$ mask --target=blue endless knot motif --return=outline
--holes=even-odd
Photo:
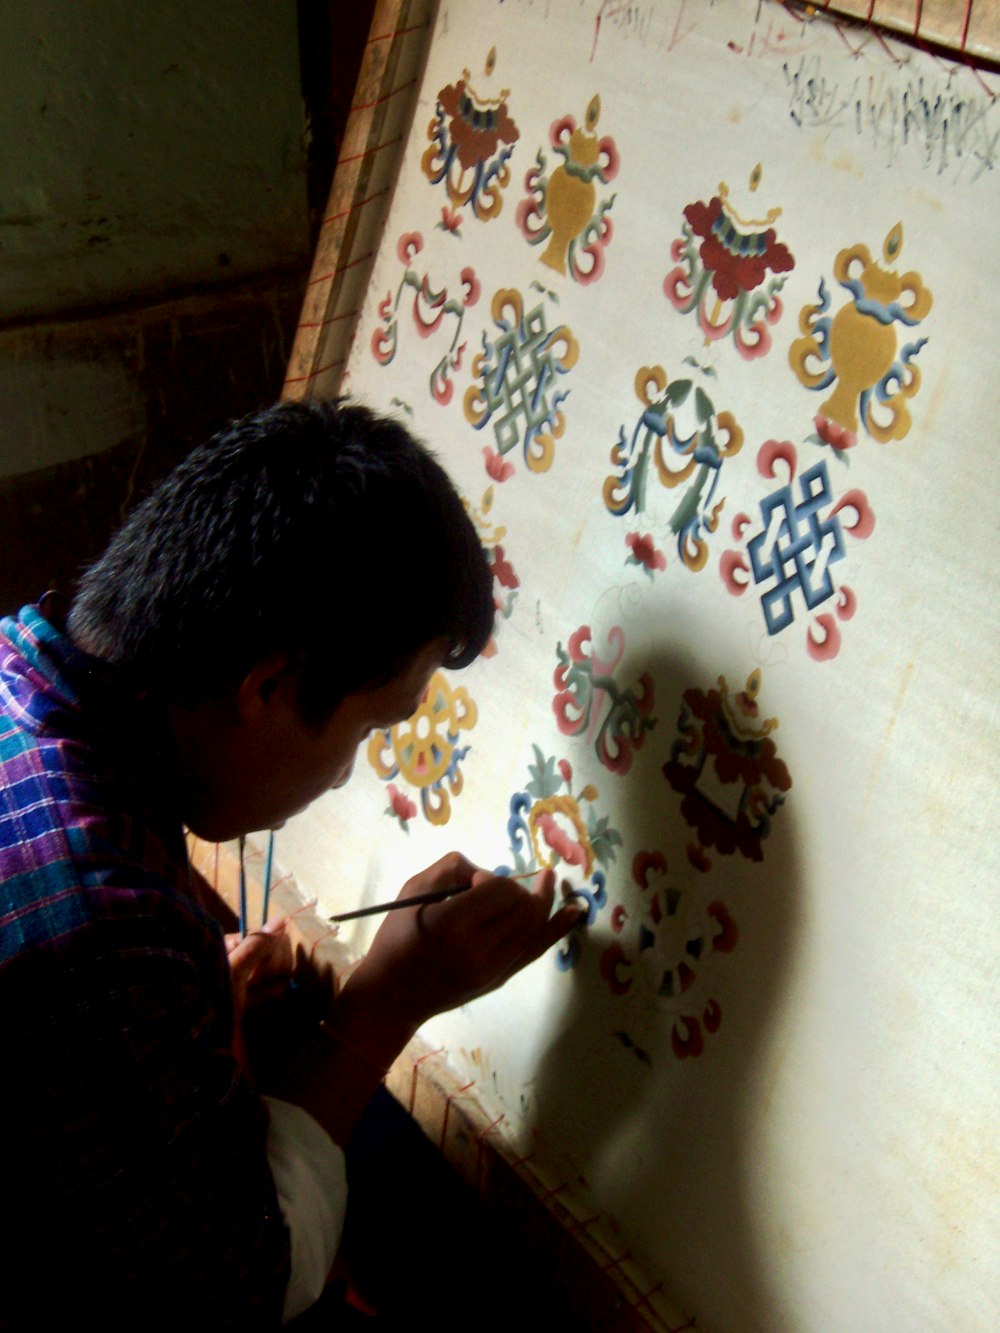
[[[759,585],[775,581],[760,597],[768,634],[775,635],[794,621],[793,594],[798,588],[808,609],[812,611],[835,593],[835,587],[829,567],[844,557],[844,542],[840,520],[835,516],[822,517],[822,512],[833,500],[825,461],[820,461],[802,474],[799,480],[801,500],[796,504],[792,486],[786,485],[773,492],[761,504],[762,531],[747,544],[754,580]]]
[[[487,343],[487,352],[492,354],[483,381],[486,414],[484,421],[492,417],[498,450],[502,454],[507,453],[523,439],[525,445],[546,426],[552,426],[558,406],[567,395],[566,391],[555,393],[557,375],[565,374],[566,368],[554,352],[555,334],[547,331],[542,310],[538,307],[526,316],[521,326],[507,326],[492,345]]]

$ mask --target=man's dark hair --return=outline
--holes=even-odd
[[[461,667],[474,660],[488,641],[493,621],[492,578],[474,528],[446,472],[400,422],[378,416],[359,404],[344,401],[284,403],[237,421],[187,457],[132,514],[82,580],[69,619],[70,634],[85,649],[128,670],[137,689],[165,700],[189,702],[225,696],[256,662],[275,649],[287,649],[300,672],[299,706],[305,722],[319,723],[352,691],[388,682],[423,646],[441,637],[447,642],[445,666]]]

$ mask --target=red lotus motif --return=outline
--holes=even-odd
[[[508,113],[506,100],[496,108],[495,123],[492,127],[476,128],[459,109],[466,100],[467,85],[463,78],[456,83],[441,89],[438,100],[443,111],[448,118],[448,131],[450,139],[457,151],[458,160],[464,170],[473,170],[479,162],[489,160],[502,144],[514,144],[520,136],[516,125]]]
[[[791,271],[794,267],[794,259],[785,245],[777,240],[773,227],[754,238],[764,242],[762,253],[748,254],[732,253],[716,235],[714,228],[723,213],[722,199],[716,195],[707,205],[701,200],[684,208],[684,216],[695,234],[703,238],[699,251],[703,267],[712,274],[712,286],[721,300],[733,300],[743,291],[750,291],[763,283],[769,271],[776,274]]]

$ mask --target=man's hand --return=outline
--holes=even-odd
[[[282,917],[264,926],[262,930],[250,932],[243,940],[238,934],[226,935],[225,940],[231,972],[235,1009],[238,1019],[246,1011],[275,1002],[283,997],[293,976],[294,966],[291,942],[285,929],[287,918]]]
[[[567,934],[585,910],[578,900],[567,902],[551,917],[556,876],[549,868],[536,874],[529,889],[515,879],[489,874],[454,852],[406,882],[398,900],[431,891],[470,885],[466,891],[444,901],[387,914],[370,948],[347,984],[354,1000],[367,999],[381,1012],[389,1012],[415,1027],[433,1015],[458,1006],[497,987]]]
[[[538,873],[528,889],[514,879],[493,876],[454,852],[408,881],[399,895],[400,901],[417,894],[468,886],[462,893],[442,901],[387,913],[369,950],[347,980],[309,1046],[303,1051],[280,1093],[308,1109],[337,1143],[345,1144],[359,1116],[386,1070],[424,1020],[493,989],[568,933],[585,909],[578,899],[566,903],[551,917],[555,878],[551,869]]]

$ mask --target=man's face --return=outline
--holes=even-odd
[[[446,644],[438,639],[419,651],[401,673],[384,685],[348,694],[321,726],[307,726],[300,717],[297,704],[298,678],[290,670],[262,678],[241,704],[240,719],[206,729],[202,744],[195,731],[175,729],[184,758],[185,821],[191,830],[205,839],[220,841],[254,830],[278,827],[325,792],[346,784],[352,772],[357,749],[373,731],[388,728],[410,716],[419,705],[431,676],[442,664]]]

